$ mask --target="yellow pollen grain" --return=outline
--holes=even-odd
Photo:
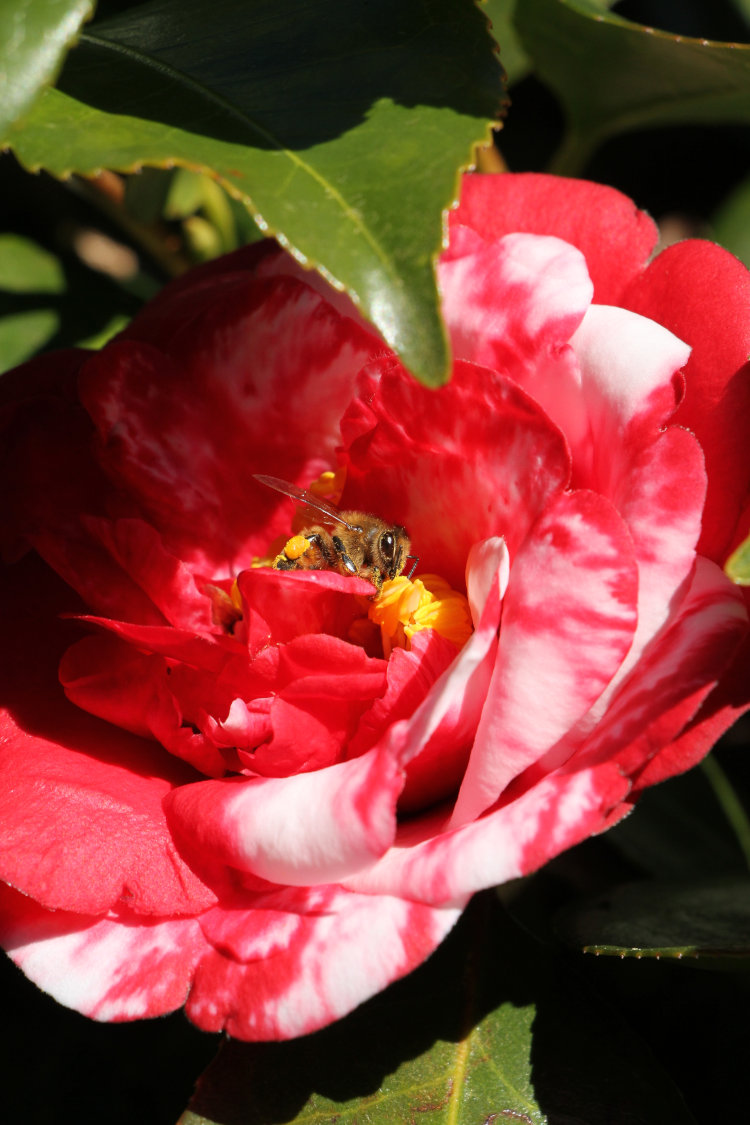
[[[285,545],[283,550],[282,555],[291,560],[295,560],[301,557],[310,547],[310,541],[305,537],[301,535],[295,535],[288,540]]]
[[[368,618],[380,627],[384,653],[386,658],[394,647],[409,648],[412,635],[424,629],[433,629],[458,647],[466,643],[473,630],[468,602],[465,596],[452,588],[444,579],[436,575],[425,575],[413,581],[402,575],[395,579],[386,581],[377,597],[369,605]]]

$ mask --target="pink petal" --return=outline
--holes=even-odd
[[[725,249],[708,242],[689,240],[664,250],[629,288],[623,302],[631,309],[657,320],[690,344],[693,350],[685,372],[686,395],[676,417],[678,422],[696,433],[706,457],[709,486],[700,552],[723,563],[750,481],[750,461],[746,455],[750,438],[750,380],[746,363],[750,348],[750,272]]]
[[[656,243],[658,231],[650,217],[637,209],[629,198],[612,188],[586,181],[533,173],[495,175],[466,174],[462,180],[459,208],[449,214],[450,230],[456,225],[469,226],[488,241],[516,231],[555,236],[577,247],[585,256],[589,273],[594,283],[594,300],[599,304],[617,304],[624,287],[641,272]]]
[[[549,499],[568,482],[570,457],[564,439],[537,404],[504,375],[458,360],[450,384],[434,391],[418,385],[394,359],[373,364],[360,378],[358,394],[341,423],[349,464],[347,483],[341,506],[367,509],[375,495],[379,497],[378,514],[407,528],[422,571],[440,573],[456,588],[462,587],[468,552],[477,541],[504,536],[512,555]]]
[[[195,967],[206,944],[196,920],[180,918],[150,922],[123,916],[101,919],[58,911],[49,911],[11,889],[0,885],[0,942],[27,977],[62,1004],[99,1021],[119,1021],[158,1016],[182,1007],[187,998]]]
[[[614,509],[602,498],[590,492],[562,494],[544,515],[514,561],[504,607],[497,658],[470,759],[451,823],[455,826],[474,819],[496,801],[510,781],[554,745],[589,708],[613,676],[628,651],[636,625],[637,574],[628,533]]]
[[[166,802],[171,824],[190,851],[277,883],[298,886],[336,881],[368,865],[388,848],[395,831],[395,804],[403,784],[403,775],[393,756],[373,753],[316,771],[285,778],[260,778],[202,782],[174,791]]]
[[[216,951],[200,962],[186,1012],[198,1026],[210,1031],[225,1030],[234,1037],[253,1040],[284,1039],[309,1033],[339,1018],[420,964],[439,944],[461,914],[456,904],[437,909],[399,898],[352,894],[337,887],[324,886],[281,892],[257,899],[253,910],[216,909],[205,916],[201,923]]]

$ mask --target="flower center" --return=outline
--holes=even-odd
[[[410,649],[413,634],[425,629],[432,629],[459,648],[465,644],[474,629],[466,596],[454,589],[439,575],[427,574],[412,580],[401,573],[393,579],[377,580],[378,592],[371,598],[359,598],[366,614],[354,621],[350,631],[350,640],[370,650],[376,642],[379,629],[383,653],[386,660],[394,648]],[[278,569],[302,568],[325,569],[316,555],[314,564],[303,561],[311,552],[312,541],[320,537],[302,535],[310,521],[310,512],[296,513],[292,526],[294,532],[277,554],[279,543],[272,545],[274,557],[253,560],[253,566],[273,566]],[[334,514],[345,484],[346,466],[341,466],[335,472],[325,471],[308,489],[308,499],[316,498],[327,506],[328,514]],[[224,594],[222,609],[227,618],[237,620],[236,582],[231,595]],[[293,488],[288,494],[304,500],[304,494]],[[356,573],[356,568],[351,563],[346,569]],[[342,541],[333,539],[339,547]]]
[[[368,619],[380,628],[384,655],[386,659],[393,647],[410,648],[410,641],[414,634],[424,629],[433,629],[457,646],[462,647],[469,638],[473,630],[468,602],[465,596],[454,589],[439,575],[429,574],[411,580],[402,575],[385,582],[378,596],[369,603]]]

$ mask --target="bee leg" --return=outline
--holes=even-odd
[[[337,536],[332,536],[332,541],[341,562],[346,570],[353,574],[357,574],[357,568],[346,551],[342,540]]]
[[[316,532],[310,532],[306,537],[310,544],[310,549],[308,569],[324,570],[329,569],[336,569],[336,561],[335,551],[332,547],[330,537]]]

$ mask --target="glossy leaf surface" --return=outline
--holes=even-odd
[[[0,16],[0,137],[4,136],[12,125],[27,112],[42,89],[56,77],[68,49],[76,37],[82,24],[92,16],[95,0],[3,0]]]
[[[148,164],[164,167],[175,164],[211,172],[248,208],[265,233],[276,234],[306,266],[315,267],[350,294],[415,374],[432,385],[445,381],[449,368],[448,348],[438,309],[433,263],[442,243],[441,211],[456,198],[459,169],[471,163],[474,144],[483,140],[502,103],[502,73],[484,14],[464,0],[409,4],[396,0],[344,10],[336,0],[290,0],[281,6],[273,0],[215,0],[209,21],[202,0],[153,0],[93,26],[70,57],[57,89],[47,91],[12,144],[26,167],[44,167],[59,176],[108,168],[126,171]]]
[[[750,46],[686,38],[637,24],[608,12],[602,0],[525,0],[517,8],[516,23],[524,47],[531,56],[536,73],[557,94],[567,113],[568,135],[556,160],[556,171],[573,174],[581,170],[592,150],[608,137],[624,131],[662,125],[694,123],[750,123]]]
[[[492,25],[492,33],[499,46],[501,62],[506,73],[509,86],[521,80],[531,70],[531,63],[521,44],[519,37],[514,25],[514,13],[519,0],[484,0],[484,7]]]

